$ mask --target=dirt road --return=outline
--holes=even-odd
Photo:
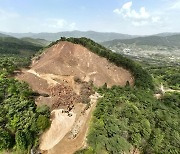
[[[63,110],[61,109],[57,110],[53,110],[51,114],[52,116],[52,121],[51,126],[48,131],[43,134],[41,138],[41,143],[39,148],[42,150],[48,150],[52,148],[60,142],[65,135],[69,132],[72,127],[74,123],[76,118],[76,114],[72,112],[69,113],[73,115],[70,117],[66,114],[68,113],[62,113]]]
[[[96,93],[95,95],[90,96],[91,102],[91,106],[85,113],[78,116],[70,132],[55,146],[51,149],[47,151],[47,154],[72,154],[78,150],[86,146],[87,145],[86,140],[87,134],[88,136],[88,131],[89,125],[92,115],[93,112],[96,106],[97,102],[97,100],[101,97],[103,97]],[[77,135],[73,139],[72,136],[71,132],[75,129],[76,129],[79,128],[76,132],[78,131]],[[82,110],[85,106],[81,107],[76,107],[76,111],[77,110],[81,109]]]

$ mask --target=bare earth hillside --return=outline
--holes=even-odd
[[[35,61],[32,66],[33,70],[40,73],[52,74],[66,76],[77,76],[86,81],[92,80],[96,86],[101,86],[105,83],[106,83],[110,86],[115,85],[125,85],[127,80],[128,81],[133,82],[132,77],[130,73],[124,69],[118,67],[110,63],[104,58],[100,57],[83,47],[79,45],[77,45],[67,42],[61,42],[51,47],[44,52],[46,53],[42,55],[39,61]]]
[[[60,42],[45,50],[44,53],[37,58],[33,60],[30,70],[24,70],[15,77],[18,79],[28,82],[32,89],[41,94],[46,94],[46,96],[42,95],[36,98],[36,103],[38,106],[44,104],[48,105],[52,111],[52,115],[51,119],[52,123],[50,128],[41,136],[40,149],[42,153],[55,154],[60,153],[67,154],[71,154],[86,145],[86,138],[88,127],[92,112],[96,105],[97,100],[100,96],[92,91],[92,83],[98,87],[104,85],[106,82],[108,87],[115,85],[125,86],[128,80],[131,86],[134,84],[134,79],[129,71],[116,66],[105,59],[93,53],[84,47],[67,42]],[[90,103],[87,105],[88,98]]]

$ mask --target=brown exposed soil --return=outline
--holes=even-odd
[[[52,120],[51,126],[49,130],[42,135],[41,140],[40,149],[43,150],[48,150],[52,149],[55,145],[57,145],[60,140],[70,131],[73,124],[75,122],[76,114],[72,113],[71,112],[72,116],[71,117],[67,116],[67,113],[62,113],[63,110],[61,109],[57,110],[53,110],[52,115],[55,117]]]
[[[45,50],[45,52],[38,58],[34,59],[30,70],[24,70],[16,76],[17,79],[25,81],[29,83],[33,90],[41,94],[47,94],[47,96],[42,95],[36,98],[36,103],[38,106],[44,104],[48,105],[51,109],[55,116],[51,116],[52,124],[49,130],[43,134],[41,138],[41,142],[40,146],[41,152],[51,154],[71,154],[84,146],[86,142],[86,137],[88,129],[89,122],[91,118],[92,112],[96,105],[97,99],[100,97],[97,93],[93,95],[92,87],[92,83],[98,87],[104,85],[106,82],[108,87],[115,85],[125,86],[128,80],[131,86],[134,84],[134,79],[130,72],[122,68],[116,66],[105,59],[91,52],[82,46],[73,44],[68,42],[60,42],[55,45]],[[91,100],[89,104],[83,104],[82,102],[86,103]],[[65,110],[67,113],[64,113]]]
[[[95,98],[91,98],[91,107],[84,112],[84,114],[83,114],[79,111],[83,111],[85,105],[81,104],[76,105],[74,112],[76,113],[80,113],[80,114],[76,116],[76,120],[70,132],[66,134],[66,136],[55,146],[51,149],[47,151],[46,152],[46,153],[51,154],[72,154],[77,151],[77,150],[82,148],[86,146],[86,138],[88,130],[88,128],[92,114],[92,112],[96,106],[97,100],[100,97],[95,94],[95,95],[92,96]]]
[[[34,70],[39,73],[47,74],[51,74],[65,76],[77,76],[83,81],[88,81],[92,80],[95,85],[98,86],[102,86],[105,82],[109,86],[116,85],[120,85],[124,86],[126,83],[126,81],[129,81],[132,86],[133,82],[133,78],[131,74],[126,70],[122,68],[118,67],[113,64],[108,62],[105,58],[100,57],[97,55],[91,52],[87,49],[79,45],[77,45],[67,42],[59,42],[59,43],[53,46],[46,50],[44,54],[40,57],[40,60],[34,62],[32,65],[33,70]],[[65,80],[64,82],[69,82]]]

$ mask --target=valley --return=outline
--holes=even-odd
[[[168,65],[172,65],[175,64],[179,65],[180,59],[180,49],[178,48],[173,48],[169,47],[169,48],[161,46],[156,46],[154,47],[146,45],[136,45],[134,44],[130,45],[124,44],[120,44],[116,46],[106,46],[112,50],[112,51],[117,52],[124,55],[132,58],[138,61],[144,62],[148,62],[153,65],[154,64],[163,65],[164,63]]]
[[[152,65],[165,65],[163,64],[170,65],[175,65],[175,64],[179,65],[180,61],[180,52],[179,35],[171,35],[169,36],[156,36],[140,37],[132,39],[124,40],[115,40],[107,42],[103,42],[102,44],[113,51],[124,55],[129,57],[133,59],[144,63],[148,63]]]

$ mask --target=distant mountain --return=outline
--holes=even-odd
[[[153,36],[158,36],[165,37],[175,35],[179,35],[180,33],[174,32],[175,33],[171,32],[168,32],[164,33],[160,33]]]
[[[7,35],[0,33],[0,37],[9,37],[11,36]]]
[[[5,33],[1,32],[3,36],[4,35],[7,36],[7,35],[18,38],[26,38],[41,39],[49,41],[47,42],[55,41],[61,38],[62,37],[73,37],[77,38],[84,37],[89,38],[97,42],[105,42],[117,40],[124,40],[124,42],[136,42],[136,41],[144,43],[150,42],[153,44],[156,44],[160,42],[165,42],[162,44],[166,44],[167,41],[165,37],[168,37],[176,35],[180,35],[180,33],[161,33],[149,36],[145,36],[131,35],[118,33],[110,32],[104,32],[86,31],[63,31],[65,32],[51,33],[44,32],[42,33]],[[159,41],[157,43],[156,40],[157,40]],[[153,42],[153,40],[155,40],[154,43]],[[1,33],[0,35],[1,37]],[[159,40],[157,39],[161,39]],[[39,42],[38,40],[37,42]]]
[[[117,45],[121,43],[126,44],[145,45],[152,46],[157,46],[174,47],[180,47],[180,35],[172,35],[168,36],[163,36],[165,37],[159,36],[153,36],[141,37],[130,39],[118,39],[111,41],[103,42],[102,44],[106,46],[113,46]]]
[[[66,32],[50,33],[18,33],[6,33],[4,34],[10,35],[14,37],[20,38],[27,37],[33,38],[38,39],[36,38],[43,39],[50,41],[55,41],[61,38],[62,37],[75,37],[77,38],[82,37],[86,37],[98,42],[111,41],[109,40],[120,39],[129,39],[137,37],[138,36],[124,34],[108,32],[104,32],[86,31],[64,31]]]
[[[35,44],[42,46],[46,46],[50,44],[51,42],[44,39],[35,39],[28,37],[23,37],[25,38],[21,38],[21,40]]]
[[[31,37],[37,33],[14,33],[8,32],[10,33],[6,32],[1,32],[1,33],[9,36],[18,38]]]
[[[0,37],[0,54],[9,54],[24,55],[24,56],[31,55],[35,53],[40,50],[43,46],[38,44],[33,44],[35,43],[28,42],[24,40],[19,39],[12,37]]]

